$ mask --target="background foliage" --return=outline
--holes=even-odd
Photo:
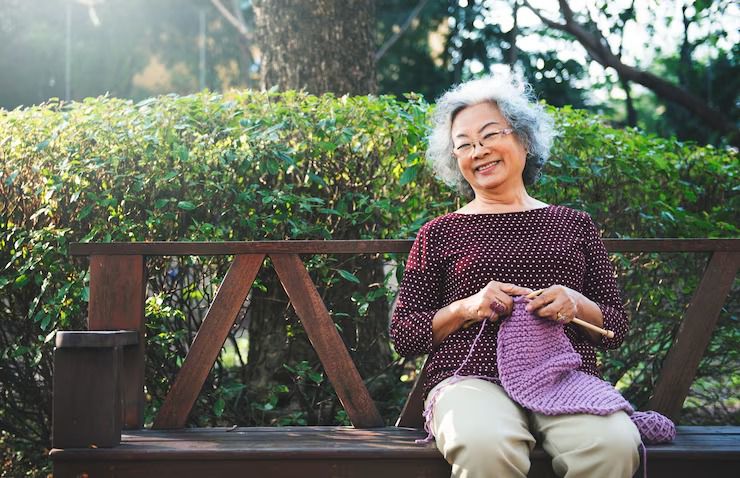
[[[665,0],[658,2],[591,0],[532,2],[524,0],[375,0],[375,21],[378,92],[399,95],[408,91],[418,92],[430,101],[454,83],[508,66],[521,73],[533,86],[539,97],[554,106],[570,105],[597,112],[613,125],[639,125],[643,130],[706,144],[735,144],[728,136],[736,131],[739,118],[738,3],[731,0]],[[263,65],[252,0],[34,0],[0,0],[0,106],[8,109],[40,103],[52,97],[75,100],[107,93],[137,101],[153,95],[168,93],[188,94],[206,88],[218,91],[257,86]],[[707,126],[707,121],[667,98],[599,62],[574,36],[547,25],[533,13],[562,24],[562,5],[572,3],[575,21],[624,63],[670,82],[706,105],[736,125],[723,133]],[[216,8],[217,3],[240,20],[239,30]],[[321,43],[303,37],[306,44],[324,53]],[[284,10],[296,9],[301,2],[279,2]],[[303,30],[294,28],[291,37],[298,38]]]
[[[101,97],[65,105],[55,100],[39,106],[0,113],[0,419],[3,475],[40,474],[47,468],[44,454],[49,445],[52,339],[56,330],[84,327],[88,280],[85,261],[67,256],[70,241],[412,238],[423,222],[460,206],[457,196],[434,179],[422,160],[428,104],[419,98],[312,96],[296,92],[264,93],[245,91],[220,95],[207,92],[185,97],[167,96],[137,102]],[[604,125],[597,117],[567,108],[551,109],[562,132],[543,177],[532,193],[542,200],[587,210],[610,237],[738,237],[737,153],[650,136],[637,129],[616,130]],[[190,417],[190,425],[268,425],[348,422],[269,266],[264,268]],[[404,257],[307,257],[308,267],[384,417],[391,423],[399,412],[419,362],[398,357],[387,345],[387,313]],[[707,258],[686,254],[628,254],[613,256],[634,325],[624,347],[602,358],[606,375],[638,407],[644,407],[661,363]],[[149,423],[165,395],[230,258],[183,257],[148,260],[146,418]],[[684,423],[738,423],[738,305],[736,292],[727,304],[684,411]],[[261,336],[265,320],[282,322],[278,335]]]

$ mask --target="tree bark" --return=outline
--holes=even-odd
[[[376,92],[375,63],[375,8],[373,0],[254,0],[253,5],[257,30],[256,38],[261,52],[261,86],[265,89],[276,87],[280,90],[301,89],[313,94],[330,92],[340,95],[362,95]]]

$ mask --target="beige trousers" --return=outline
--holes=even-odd
[[[436,445],[445,458],[452,466],[452,477],[468,478],[479,477],[526,477],[530,467],[529,453],[534,446],[536,437],[551,457],[553,469],[558,476],[569,478],[631,478],[639,466],[639,433],[627,414],[621,411],[608,416],[600,416],[585,414],[549,416],[527,411],[511,400],[501,386],[479,379],[467,379],[448,386],[439,393],[433,413],[432,429],[436,438]],[[437,385],[428,396],[428,400],[440,386],[444,386],[449,379]]]

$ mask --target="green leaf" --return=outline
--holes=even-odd
[[[179,201],[177,205],[178,208],[183,210],[190,211],[191,211],[197,208],[196,207],[192,202],[188,201]]]
[[[80,212],[78,218],[80,220],[84,219],[88,216],[89,216],[92,211],[94,206],[92,205],[86,205]]]
[[[222,398],[218,398],[214,404],[213,407],[213,411],[216,417],[221,417],[223,414],[225,406],[225,400]]]
[[[344,279],[354,283],[360,284],[360,279],[350,272],[342,269],[336,269],[336,270]]]
[[[322,374],[318,372],[314,371],[308,371],[307,374],[308,378],[312,381],[318,384],[322,383],[324,378]]]
[[[408,167],[401,176],[399,181],[399,185],[404,186],[411,182],[415,180],[418,172],[419,166],[417,165],[413,165]]]

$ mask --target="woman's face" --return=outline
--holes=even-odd
[[[524,187],[522,176],[526,160],[526,150],[515,134],[500,133],[510,126],[496,105],[490,102],[484,102],[464,108],[458,113],[453,121],[451,130],[453,145],[453,149],[460,171],[477,195],[481,191],[488,190]]]

